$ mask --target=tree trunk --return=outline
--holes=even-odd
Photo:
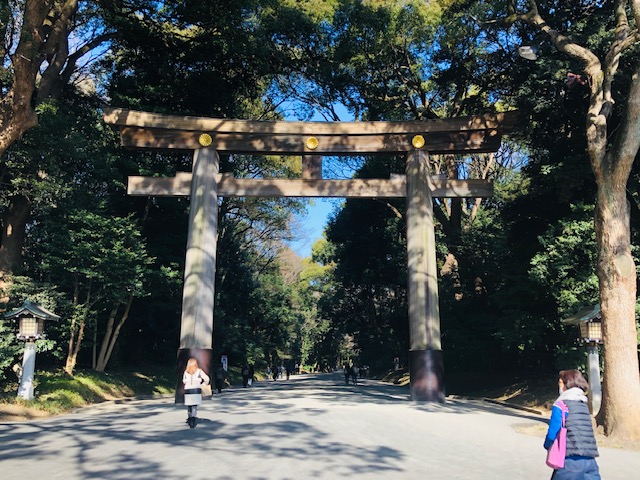
[[[17,195],[11,198],[9,208],[3,219],[3,223],[2,236],[0,250],[0,275],[12,274],[18,268],[22,265],[22,250],[24,242],[26,225],[29,218],[31,207],[30,201],[24,195]]]
[[[92,284],[91,279],[89,280],[85,303],[80,306],[80,291],[77,277],[74,282],[74,289],[73,298],[74,310],[69,335],[68,352],[64,369],[69,375],[73,375],[74,370],[77,362],[77,358],[82,342],[85,331],[87,316],[91,310]],[[76,334],[76,324],[78,333]]]
[[[15,106],[10,104],[16,95],[6,96],[0,105],[0,156],[28,130],[38,125],[38,120],[35,111],[31,106],[31,100],[30,96],[25,96],[17,101],[20,104]]]
[[[38,120],[32,101],[36,86],[36,79],[40,66],[43,62],[44,34],[43,25],[50,7],[50,3],[39,0],[26,0],[23,6],[20,39],[15,52],[10,58],[13,66],[11,88],[6,94],[0,103],[0,155],[29,129],[37,125]]]
[[[30,215],[31,203],[24,195],[17,195],[11,198],[9,208],[2,221],[2,229],[0,251],[0,305],[5,306],[9,300],[8,292],[11,285],[11,275],[22,266],[22,251],[24,242],[26,225]]]
[[[64,369],[69,375],[73,375],[74,370],[77,362],[77,357],[81,346],[86,324],[86,313],[82,318],[78,327],[77,338],[74,331],[71,331],[71,334],[69,346],[69,350]]]
[[[92,349],[92,366],[91,368],[95,370],[97,365],[97,322],[96,320],[96,324],[93,330]]]
[[[102,341],[101,346],[96,365],[94,367],[95,370],[100,372],[104,371],[108,359],[105,359],[113,331],[113,328],[118,307],[112,309],[109,315],[106,327],[104,336]]]
[[[627,202],[625,183],[605,182],[600,181],[598,187],[595,226],[598,240],[599,256],[597,271],[599,280],[603,327],[604,358],[603,403],[601,418],[604,422],[605,433],[623,439],[640,438],[640,387],[635,318],[636,286],[636,271],[630,249],[630,230],[629,207]]]
[[[114,331],[113,326],[118,307],[114,308],[109,318],[109,323],[102,345],[97,367],[96,368],[97,371],[104,371],[109,361],[120,331],[127,319],[130,311],[133,300],[133,296],[129,295],[125,309]]]
[[[76,365],[77,359],[77,355],[74,355],[73,352],[67,356],[65,364],[64,370],[68,375],[72,376]]]

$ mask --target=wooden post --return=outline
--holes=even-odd
[[[193,172],[191,186],[189,227],[185,265],[180,337],[180,347],[178,351],[178,378],[176,390],[175,403],[184,403],[184,388],[182,382],[182,375],[189,356],[198,359],[199,365],[207,374],[211,375],[213,334],[213,311],[214,305],[218,212],[217,176],[219,168],[219,156],[216,150],[205,148],[201,148],[194,151]]]
[[[322,155],[302,155],[302,173],[301,178],[305,180],[313,180],[322,179]]]
[[[444,402],[443,361],[441,346],[437,276],[431,178],[428,169],[428,152],[421,150],[413,150],[408,153],[406,169],[407,183],[407,231],[409,310],[410,344],[409,359],[411,394],[412,400]]]

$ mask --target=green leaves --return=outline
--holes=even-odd
[[[579,204],[572,206],[571,215],[567,216],[548,228],[544,235],[539,238],[543,250],[532,258],[530,274],[533,279],[547,289],[549,293],[557,302],[559,315],[566,316],[586,305],[598,303],[598,281],[596,275],[597,250],[593,220],[594,208],[590,205]]]
[[[111,217],[88,211],[76,210],[65,216],[48,219],[42,224],[42,242],[40,252],[42,262],[40,268],[54,282],[81,290],[88,296],[99,295],[102,300],[116,303],[123,300],[130,294],[139,297],[145,295],[144,280],[153,259],[148,256],[140,231],[132,217]]]

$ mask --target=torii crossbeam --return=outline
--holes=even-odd
[[[444,402],[443,363],[441,346],[432,197],[489,197],[492,193],[492,182],[481,180],[435,180],[428,172],[428,154],[494,152],[500,147],[502,134],[512,129],[516,119],[515,112],[448,119],[399,122],[300,122],[235,120],[169,115],[104,108],[105,121],[120,128],[123,147],[139,148],[193,150],[193,172],[181,172],[170,178],[130,177],[128,187],[129,195],[172,196],[190,196],[191,203],[184,283],[178,370],[180,376],[188,357],[196,356],[205,371],[210,372],[213,341],[214,289],[218,210],[218,196],[373,197],[383,198],[407,197],[407,234],[410,341],[409,362],[412,400]],[[326,180],[321,177],[321,156],[405,154],[407,159],[405,177],[385,179]],[[232,153],[303,155],[302,179],[247,179],[219,173],[219,152]],[[183,402],[182,382],[177,380],[176,403]]]

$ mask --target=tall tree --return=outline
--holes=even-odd
[[[67,292],[73,307],[71,314],[68,338],[68,351],[64,370],[71,375],[74,371],[88,328],[97,330],[101,327],[96,323],[103,310],[108,312],[101,350],[95,366],[102,371],[109,360],[122,325],[126,321],[132,300],[145,294],[144,282],[151,262],[135,222],[130,218],[121,218],[79,210],[48,216],[43,223],[40,234],[42,244],[39,253],[41,275]],[[117,311],[123,307],[125,309],[116,322]]]
[[[507,16],[500,20],[506,26],[522,23],[545,35],[555,48],[576,62],[589,89],[588,107],[585,120],[586,146],[597,187],[595,221],[598,255],[597,271],[603,320],[604,346],[604,398],[601,418],[607,434],[625,438],[640,438],[640,386],[635,315],[636,293],[636,271],[630,244],[630,214],[626,188],[634,161],[640,149],[640,61],[634,53],[640,43],[640,0],[620,0],[601,2],[581,1],[574,4],[575,16],[572,21],[562,22],[555,18],[556,10],[564,8],[554,2],[538,2],[531,0],[525,2],[508,1]],[[586,22],[589,16],[598,16],[607,32],[605,45],[594,48],[587,42],[574,39],[570,34],[571,27]],[[626,98],[617,95],[620,83],[626,83],[628,87]]]
[[[99,2],[72,0],[26,0],[3,2],[0,8],[0,28],[2,35],[0,46],[0,158],[4,157],[7,150],[29,130],[37,125],[40,112],[39,107],[60,99],[69,82],[75,82],[86,90],[91,88],[87,76],[80,73],[87,68],[86,55],[102,46],[112,38],[113,33],[98,20]],[[2,213],[2,234],[0,250],[0,290],[6,290],[10,281],[9,276],[21,266],[26,224],[29,218],[31,207],[30,197],[22,191],[14,191]],[[29,163],[32,159],[24,156],[21,161]],[[8,175],[15,177],[15,172],[8,171]],[[5,168],[9,162],[3,162]]]

